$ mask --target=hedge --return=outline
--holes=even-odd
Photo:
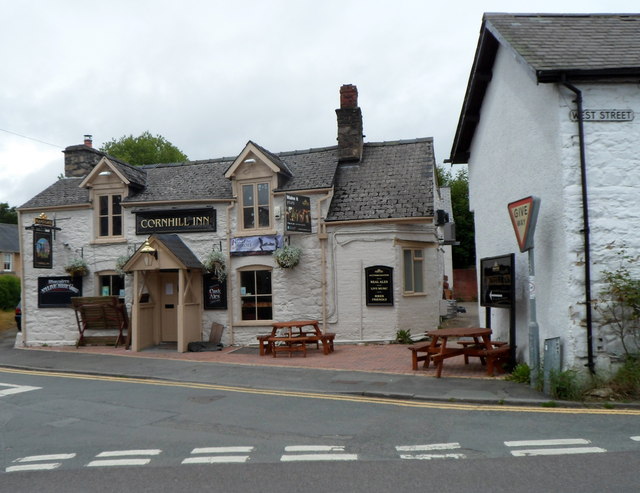
[[[20,300],[21,289],[19,278],[9,275],[0,275],[0,309],[5,310],[14,309]]]

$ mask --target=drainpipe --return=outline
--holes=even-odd
[[[583,101],[582,92],[576,87],[565,81],[563,76],[562,84],[576,95],[577,114],[580,148],[580,160],[583,216],[584,253],[585,273],[585,298],[586,314],[587,336],[587,349],[588,359],[587,366],[591,374],[595,374],[595,369],[593,347],[592,314],[590,254],[590,232],[588,208],[588,203],[586,167],[585,146],[583,111]]]
[[[325,201],[331,199],[334,191],[329,191],[326,196],[319,199],[317,205],[317,234],[319,239],[321,250],[321,274],[322,296],[322,329],[325,333],[327,330],[327,321],[328,317],[327,312],[327,265],[326,252],[328,236],[326,230],[326,225],[322,211],[322,207]]]
[[[234,300],[230,293],[231,277],[231,256],[230,252],[231,242],[231,211],[235,205],[236,196],[226,209],[226,226],[227,248],[227,257],[226,261],[227,267],[226,285],[227,289],[227,304],[228,328],[231,338],[231,345],[233,346],[235,341],[233,325],[233,308]]]

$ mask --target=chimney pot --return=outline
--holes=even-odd
[[[84,137],[84,145],[92,148],[92,135],[90,134],[85,134]]]
[[[350,84],[346,84],[340,87],[340,108],[356,108],[358,105],[358,95],[357,86]]]

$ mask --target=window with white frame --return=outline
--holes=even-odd
[[[403,250],[403,262],[404,284],[404,293],[410,294],[419,293],[424,293],[423,265],[424,261],[424,254],[422,249],[411,249],[407,248]]]
[[[273,304],[271,274],[271,269],[266,269],[262,270],[246,270],[240,272],[240,292],[242,320],[272,320],[273,314]]]
[[[117,237],[122,237],[123,232],[122,209],[121,202],[122,196],[119,194],[110,194],[108,195],[101,195],[97,196],[98,206],[98,237],[102,238]]]
[[[13,271],[13,254],[9,253],[5,253],[4,255],[3,270],[6,271]]]
[[[241,187],[242,199],[242,230],[248,230],[269,229],[271,226],[270,185],[267,181],[258,183],[243,184]]]

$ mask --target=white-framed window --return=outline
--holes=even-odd
[[[123,222],[121,201],[123,197],[119,194],[106,194],[97,196],[98,208],[97,207],[98,231],[98,238],[122,237],[123,233]]]
[[[404,293],[411,294],[420,294],[424,293],[424,276],[423,272],[424,257],[424,253],[422,249],[417,249],[405,248],[403,251],[403,255]]]
[[[240,289],[241,311],[242,320],[272,320],[273,316],[272,274],[271,269],[263,269],[257,268],[254,270],[244,270],[239,272],[240,276]]]
[[[4,253],[3,270],[6,271],[12,272],[13,270],[13,254],[11,253]]]
[[[252,230],[269,229],[271,226],[271,211],[270,182],[259,182],[257,183],[246,183],[241,185],[241,202],[242,206],[241,221],[241,229],[246,230]]]

